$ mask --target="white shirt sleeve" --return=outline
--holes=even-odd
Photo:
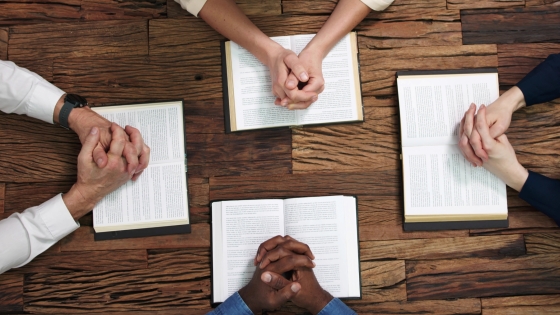
[[[373,10],[378,11],[382,11],[386,9],[387,7],[391,5],[394,0],[361,0],[361,1]]]
[[[190,13],[197,17],[202,8],[205,4],[207,0],[175,0],[175,2],[179,3],[183,9],[188,11]]]
[[[56,104],[64,92],[35,73],[19,67],[12,62],[4,61],[0,60],[0,111],[8,113],[24,114],[28,116],[42,120],[49,123],[53,123],[53,115]]]
[[[72,217],[63,200],[61,193],[41,205],[27,209],[22,213],[15,213],[9,217],[0,221],[0,274],[12,268],[23,266],[67,235],[77,229],[79,225]]]

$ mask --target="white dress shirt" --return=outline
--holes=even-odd
[[[38,206],[32,207],[21,213],[15,213],[9,217],[0,221],[0,274],[12,268],[23,266],[67,235],[79,227],[78,223],[74,221],[60,194]],[[42,120],[53,124],[53,115],[56,104],[64,92],[34,73],[19,67],[13,63],[0,60],[0,111],[7,113],[13,113],[22,114]]]
[[[198,15],[207,0],[175,0],[175,2],[179,3],[184,10],[186,10],[195,16],[199,16]],[[360,0],[365,4],[373,10],[377,11],[381,11],[386,9],[394,0]]]

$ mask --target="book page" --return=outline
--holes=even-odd
[[[240,130],[293,125],[297,123],[295,112],[274,104],[275,98],[272,92],[272,84],[269,69],[248,51],[234,42],[231,42],[231,57],[233,77],[233,84],[235,103],[235,113],[237,129]],[[288,36],[271,38],[285,48],[290,49],[290,41]]]
[[[108,195],[97,204],[93,210],[95,231],[99,232],[124,229],[188,224],[188,210],[185,157],[182,111],[182,102],[156,104],[116,106],[92,108],[99,114],[123,127],[129,125],[139,129],[145,142],[151,149],[150,162],[149,166],[136,181],[129,181],[114,192]]]
[[[456,145],[441,146],[403,147],[403,156],[404,189],[405,203],[405,222],[430,221],[425,219],[430,216],[441,216],[447,221],[478,220],[506,220],[507,213],[506,186],[500,179],[481,167],[474,167],[465,159]]]
[[[315,256],[316,267],[313,269],[320,285],[335,297],[348,297],[349,291],[348,266],[345,213],[347,211],[344,196],[331,196],[329,197],[316,197],[287,199],[284,203],[284,217],[286,234],[308,245]],[[355,208],[350,211],[355,211]]]
[[[253,260],[256,255],[259,245],[265,241],[275,236],[284,234],[283,200],[245,200],[241,201],[222,201],[222,253],[223,263],[222,267],[225,272],[222,277],[226,284],[222,288],[222,295],[226,297],[230,296],[248,283],[252,277],[255,270]]]
[[[406,75],[397,77],[398,93],[401,125],[402,147],[453,144],[458,144],[458,130],[460,122],[471,103],[475,103],[477,106],[490,104],[499,97],[498,73],[475,73],[473,74],[424,75]]]
[[[322,70],[325,83],[325,88],[323,92],[319,94],[318,100],[306,109],[297,111],[299,125],[362,120],[359,114],[362,110],[361,101],[361,96],[356,93],[356,85],[359,85],[358,77],[355,72],[359,70],[354,66],[353,57],[355,53],[352,48],[351,34],[347,34],[344,38],[340,40],[324,59],[322,65]],[[309,35],[298,35],[292,36],[292,50],[298,54],[302,51],[310,40],[316,35],[314,33]],[[358,102],[361,106],[356,106]]]

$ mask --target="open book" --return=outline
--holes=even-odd
[[[181,233],[190,233],[190,228],[186,174],[186,158],[182,101],[160,103],[99,107],[91,108],[107,119],[116,123],[123,127],[130,125],[140,130],[145,143],[151,148],[150,164],[136,181],[130,181],[100,201],[93,210],[95,240]]]
[[[290,110],[280,106],[274,105],[275,97],[272,92],[272,84],[268,68],[249,52],[235,43],[230,41],[224,43],[222,49],[222,62],[225,122],[226,132],[287,126],[363,121],[363,111],[358,62],[356,33],[350,33],[341,40],[330,52],[323,61],[322,68],[325,81],[325,90],[319,95],[318,100],[305,110]],[[282,46],[299,54],[315,34],[304,35],[284,36],[270,38]]]
[[[221,303],[249,282],[256,268],[253,264],[253,260],[261,243],[277,235],[289,235],[299,241],[307,244],[314,253],[316,266],[313,270],[321,286],[335,297],[348,298],[361,298],[361,285],[358,242],[357,203],[356,197],[338,196],[301,198],[230,201],[212,202],[212,303]]]
[[[397,80],[401,126],[404,193],[404,230],[413,230],[487,228],[508,227],[508,214],[505,183],[481,167],[473,167],[463,156],[458,147],[458,134],[460,121],[471,103],[488,105],[499,97],[498,73],[494,68],[480,70],[448,71],[431,71],[397,72]]]

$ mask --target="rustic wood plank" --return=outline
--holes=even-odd
[[[204,264],[196,263],[170,268],[155,268],[126,271],[74,272],[55,274],[38,273],[27,275],[24,295],[25,305],[24,310],[28,312],[39,312],[47,310],[53,313],[89,313],[96,312],[111,313],[115,312],[158,311],[163,313],[167,309],[172,310],[176,308],[190,314],[190,309],[197,310],[203,309],[208,310],[210,306],[209,298],[210,294],[210,279],[209,258]]]
[[[398,105],[395,99],[385,99],[379,100],[373,97],[365,97],[364,102],[364,123],[334,125],[321,127],[301,128],[292,129],[292,147],[293,173],[318,172],[326,169],[334,171],[384,170],[399,169],[401,164],[399,138],[399,124]],[[352,152],[351,156],[347,152]]]
[[[485,298],[481,299],[482,305],[482,315],[511,315],[534,314],[556,314],[560,312],[560,295],[547,295],[537,296],[533,295],[531,296],[501,297],[495,298]]]
[[[284,159],[280,160],[265,160],[261,161],[257,160],[235,161],[225,163],[219,162],[206,162],[205,164],[195,165],[189,165],[189,172],[191,175],[202,176],[240,176],[244,175],[257,176],[262,176],[274,174],[290,174],[292,169],[291,159]]]
[[[426,239],[379,241],[360,242],[360,256],[362,260],[399,259],[411,259],[422,260],[457,258],[499,256],[517,256],[525,254],[525,246],[523,235],[509,235],[505,236],[469,237]]]
[[[9,29],[7,28],[0,28],[0,59],[5,60],[9,59],[8,58],[8,43]]]
[[[61,241],[61,251],[98,251],[117,250],[140,249],[177,248],[210,248],[210,224],[200,223],[191,225],[192,232],[189,234],[165,235],[166,236],[147,237],[139,239],[124,239],[103,241],[95,242],[93,238],[94,232],[92,227],[81,227]]]
[[[210,177],[210,200],[273,198],[300,197],[334,195],[355,195],[359,197],[363,195],[376,196],[394,196],[400,193],[400,177],[396,171],[369,171],[360,173],[302,174],[254,177],[247,176],[215,177]]]
[[[527,7],[532,6],[552,6],[556,5],[556,6],[560,5],[560,1],[556,0],[526,0],[526,5]]]
[[[10,28],[9,56],[11,61],[63,58],[102,56],[112,57],[123,56],[148,56],[148,26],[146,21],[98,21],[96,22],[68,23],[57,23],[15,26]]]
[[[109,20],[136,19],[146,19],[163,18],[167,17],[167,0],[81,0],[81,19],[90,21]]]
[[[378,303],[373,304],[366,301],[353,300],[346,303],[359,314],[423,314],[446,315],[450,315],[454,314],[459,315],[476,314],[480,314],[481,310],[481,306],[480,299],[461,299],[457,300],[410,301]]]
[[[209,208],[208,209],[209,203],[209,185],[208,178],[188,177],[189,203],[189,211],[191,224],[202,223],[210,223]]]
[[[387,49],[380,50],[373,47],[369,47],[366,41],[362,41],[362,36],[359,41],[361,72],[362,96],[378,96],[397,95],[395,71],[414,70],[443,70],[498,67],[497,49],[496,45],[439,46],[425,47],[410,47]]]
[[[5,211],[5,193],[6,187],[5,183],[0,183],[0,213],[4,213]]]
[[[278,15],[282,14],[282,0],[236,0],[236,2],[240,8],[245,14],[249,16]],[[192,16],[189,12],[181,8],[180,4],[179,4],[173,0],[167,0],[167,14],[169,18],[174,18],[184,16]]]
[[[9,273],[63,273],[75,271],[104,271],[129,270],[144,269],[148,267],[146,250],[116,250],[112,251],[84,251],[72,252],[44,253],[38,256],[28,264],[20,268],[12,269]]]
[[[406,265],[407,279],[407,294],[408,300],[445,299],[471,297],[494,297],[507,295],[556,294],[560,293],[560,270],[558,266],[559,254],[554,255],[528,255],[519,257],[491,258],[472,258],[445,260],[408,261]]]
[[[515,43],[556,42],[560,42],[560,32],[557,31],[560,27],[560,7],[552,6],[539,6],[535,7],[531,7],[507,9],[497,9],[465,10],[461,11],[461,18],[463,33],[463,44],[487,44],[492,43],[496,44]]]
[[[560,52],[560,43],[534,43],[522,44],[502,44],[498,45],[498,66],[500,84],[504,89],[508,88],[516,84],[526,75],[549,55]]]
[[[9,274],[4,275],[0,276],[0,286],[1,290],[0,295],[0,312],[19,312],[23,311],[23,291],[24,279],[23,275]]]
[[[306,15],[313,14],[330,14],[334,9],[338,2],[338,0],[282,0],[283,14],[302,14]],[[417,0],[408,1],[404,0],[396,0],[384,11],[381,12],[373,11],[370,16],[381,14],[388,12],[407,11],[417,9],[431,9],[436,8],[440,11],[446,10],[446,0],[425,0],[427,1]]]
[[[560,250],[560,243],[558,243],[560,237],[560,233],[537,233],[533,234],[525,234],[525,241],[528,254],[557,254]]]
[[[519,6],[524,7],[525,5],[525,0],[487,0],[479,1],[457,0],[447,0],[447,9],[473,9],[496,8],[519,7]]]
[[[21,212],[30,207],[38,205],[48,200],[58,194],[63,193],[68,191],[74,183],[74,181],[70,182],[53,182],[31,183],[8,183],[6,186],[6,196],[5,213]]]
[[[394,260],[392,261],[384,261],[372,262],[362,261],[360,265],[361,269],[362,283],[362,300],[372,302],[406,301],[405,274],[405,263],[401,260]]]

